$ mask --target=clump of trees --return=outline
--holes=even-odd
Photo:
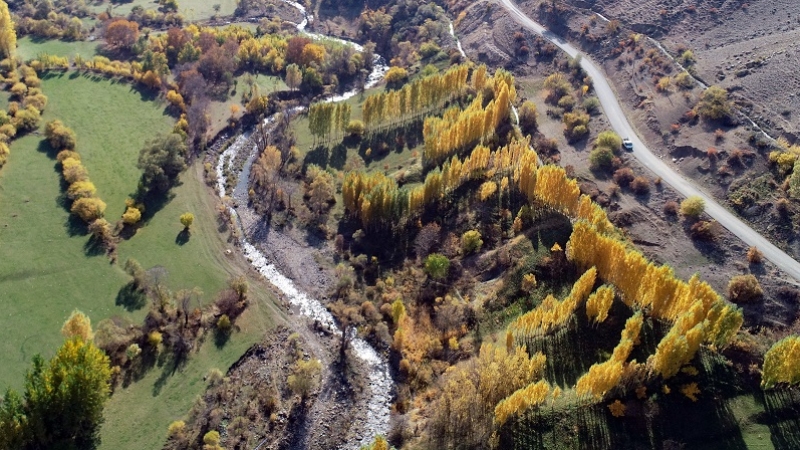
[[[67,127],[59,119],[47,123],[45,129],[45,136],[52,148],[58,151],[57,158],[60,163],[63,177],[68,186],[66,194],[72,202],[70,211],[88,225],[88,230],[96,241],[109,251],[113,250],[114,240],[111,225],[103,218],[107,204],[96,196],[96,188],[89,178],[88,172],[81,162],[80,155],[76,150],[77,138],[73,130]]]
[[[164,194],[177,183],[179,174],[186,168],[185,159],[187,155],[187,147],[182,137],[174,132],[166,135],[161,134],[146,143],[140,151],[137,167],[142,170],[141,185],[146,193]]]
[[[103,421],[103,406],[109,395],[111,374],[109,359],[92,341],[92,333],[89,319],[80,312],[74,312],[64,325],[63,331],[66,340],[49,362],[37,354],[33,359],[33,367],[28,371],[22,395],[13,390],[8,390],[0,404],[0,449],[29,450],[44,448],[91,448],[99,442],[99,428]]]

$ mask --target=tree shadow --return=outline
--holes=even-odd
[[[106,254],[106,247],[102,240],[93,235],[85,242],[84,247],[84,252],[86,256],[100,256]]]
[[[83,220],[78,217],[74,215],[70,214],[67,218],[64,226],[65,226],[67,233],[69,237],[86,236],[88,233],[88,226]],[[85,245],[84,250],[87,250],[88,246],[88,241],[86,247]],[[70,208],[66,208],[68,212]]]
[[[133,281],[131,281],[124,286],[123,286],[117,294],[115,304],[119,306],[123,306],[127,311],[134,311],[143,308],[147,302],[147,295],[140,289],[136,285]]]
[[[347,150],[346,146],[340,143],[333,147],[329,160],[330,166],[338,170],[342,170],[345,165],[347,157]]]
[[[330,157],[330,150],[325,145],[319,145],[313,149],[306,154],[303,161],[303,172],[305,173],[306,169],[310,164],[314,164],[324,169],[328,166],[329,161]]]
[[[214,333],[214,345],[219,349],[223,348],[227,344],[231,337],[233,329],[223,330],[219,328],[215,328]]]
[[[182,246],[189,242],[191,236],[191,232],[187,229],[185,228],[179,232],[175,239],[175,243],[180,246]]]

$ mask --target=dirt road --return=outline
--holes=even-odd
[[[554,34],[519,10],[512,0],[500,0],[502,5],[516,21],[529,30],[546,38],[572,57],[582,55],[581,66],[593,80],[593,87],[613,129],[621,136],[630,138],[634,145],[633,154],[640,162],[678,192],[686,197],[695,195],[703,198],[706,204],[706,213],[751,247],[755,246],[763,252],[764,256],[796,281],[800,283],[800,263],[778,248],[717,202],[703,190],[671,168],[650,150],[638,136],[627,119],[620,104],[603,71],[585,55],[562,38]]]

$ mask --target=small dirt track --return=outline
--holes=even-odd
[[[593,87],[613,129],[621,136],[630,138],[634,146],[633,155],[645,166],[678,192],[686,197],[695,195],[703,198],[706,204],[706,213],[748,245],[757,247],[763,252],[764,256],[796,281],[800,283],[800,264],[716,201],[702,189],[672,169],[650,150],[638,136],[627,119],[617,98],[602,70],[584,54],[567,42],[527,16],[510,0],[499,0],[503,7],[509,12],[513,19],[529,30],[546,38],[573,58],[578,55],[582,55],[581,66],[593,80]]]

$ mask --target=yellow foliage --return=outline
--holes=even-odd
[[[561,326],[570,318],[577,307],[586,300],[594,285],[597,272],[595,268],[591,268],[584,273],[575,283],[568,297],[559,303],[551,294],[537,307],[518,318],[509,325],[509,329],[518,341],[526,339],[530,336],[544,335]]]
[[[513,416],[521,414],[530,409],[544,403],[550,390],[550,386],[544,379],[538,382],[529,384],[527,387],[518,390],[498,403],[494,410],[495,414],[495,422],[498,426],[502,426],[507,420]]]
[[[691,382],[693,383],[686,384],[681,387],[681,393],[682,393],[693,402],[695,402],[698,400],[697,396],[700,392],[696,382]]]
[[[78,310],[74,310],[62,326],[61,333],[66,339],[79,338],[85,342],[92,340],[94,335],[91,326],[91,322],[88,316],[87,316]]]
[[[604,322],[613,303],[614,295],[613,288],[606,286],[602,286],[595,291],[587,300],[586,306],[586,310],[588,317],[594,319],[595,322],[600,323]]]
[[[626,407],[620,400],[615,400],[614,402],[608,405],[608,407],[611,412],[612,416],[617,417],[622,417],[625,415]]]
[[[481,201],[485,201],[492,197],[497,191],[498,185],[493,181],[486,181],[480,186],[479,191],[479,197]]]
[[[766,352],[762,369],[762,386],[766,388],[772,388],[776,383],[797,384],[800,380],[800,337],[796,336],[789,336],[777,342]]]
[[[624,373],[626,362],[638,339],[643,322],[643,315],[639,312],[626,321],[625,329],[622,331],[620,343],[615,348],[610,359],[602,363],[598,363],[591,366],[588,372],[579,379],[576,385],[576,390],[579,396],[591,395],[594,399],[599,400],[618,384]]]

